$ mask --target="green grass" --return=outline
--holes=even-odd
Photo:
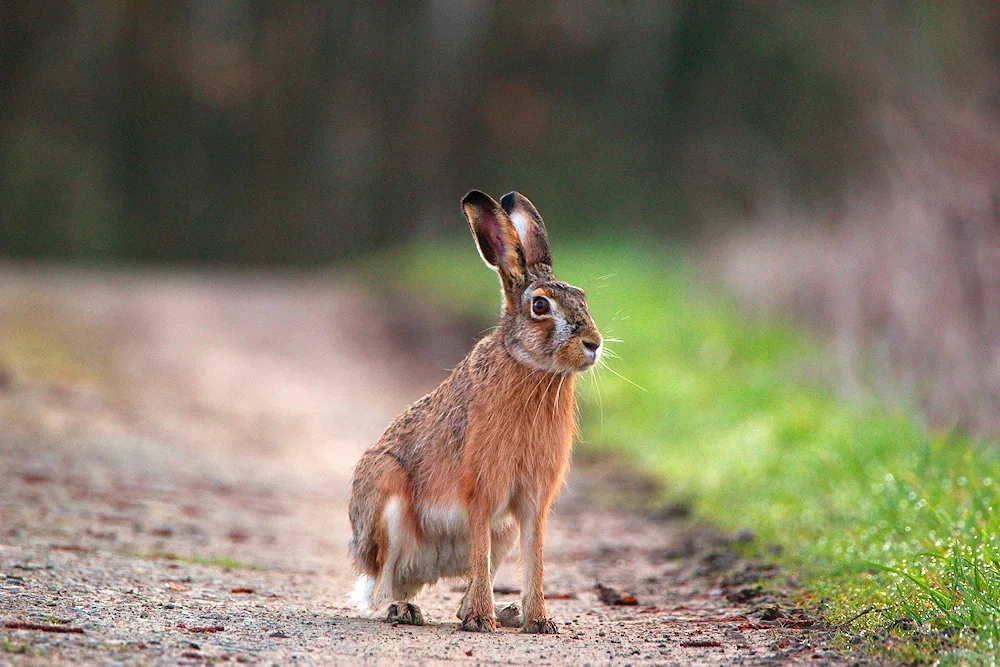
[[[29,644],[21,642],[17,642],[5,639],[1,639],[0,642],[0,652],[14,654],[27,655],[37,657],[42,655],[41,651],[34,648]]]
[[[181,563],[242,570],[264,570],[263,566],[223,556],[179,555],[171,552],[155,550],[150,552],[140,552],[122,551],[123,555],[149,560],[167,560]]]
[[[1000,643],[1000,513],[1000,463],[996,450],[954,431],[930,433],[915,416],[872,403],[863,405],[839,400],[827,381],[830,351],[787,323],[752,321],[739,314],[725,296],[698,283],[679,253],[605,243],[580,249],[555,244],[557,274],[587,291],[592,314],[606,336],[624,340],[608,346],[618,357],[608,360],[618,375],[605,370],[581,382],[582,446],[620,451],[665,479],[671,494],[692,501],[698,514],[724,527],[751,527],[760,537],[759,544],[781,545],[781,561],[805,587],[805,597],[834,624],[874,607],[844,628],[843,640],[860,641],[899,660],[939,660],[944,664],[994,664]],[[470,242],[459,246],[406,249],[391,257],[392,270],[381,278],[414,291],[418,297],[446,308],[495,317],[499,304],[497,279],[481,265]]]

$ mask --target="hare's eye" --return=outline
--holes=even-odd
[[[548,299],[539,296],[534,298],[532,304],[532,314],[536,316],[542,316],[548,314],[550,311],[550,304]]]

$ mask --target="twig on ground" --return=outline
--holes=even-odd
[[[18,621],[4,622],[3,627],[8,629],[21,630],[29,630],[55,633],[74,634],[84,634],[84,630],[80,628],[69,627],[56,625],[50,625]]]
[[[872,612],[882,612],[886,610],[882,608],[877,608],[874,606],[870,606],[841,623],[838,627],[842,630],[860,618]]]
[[[724,646],[720,641],[714,640],[688,640],[680,642],[680,646],[685,647],[696,647],[701,648],[720,647]]]

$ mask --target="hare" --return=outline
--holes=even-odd
[[[602,352],[602,338],[587,309],[584,291],[555,279],[544,222],[529,200],[515,191],[503,197],[499,203],[480,191],[472,191],[461,201],[483,261],[501,277],[503,304],[499,326],[477,344],[440,386],[401,413],[359,461],[354,472],[349,511],[352,530],[350,553],[361,575],[352,598],[363,611],[392,622],[423,625],[421,610],[410,601],[426,586],[443,577],[469,576],[469,585],[457,614],[465,631],[493,632],[499,624],[534,633],[557,633],[557,627],[548,616],[543,595],[543,534],[550,505],[568,469],[575,424],[574,375],[593,367]],[[495,609],[492,585],[499,567],[519,537],[523,572],[521,610],[516,605]]]

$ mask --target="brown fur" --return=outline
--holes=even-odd
[[[574,374],[593,365],[599,353],[600,336],[587,311],[582,291],[555,280],[542,221],[528,200],[514,192],[503,199],[503,208],[485,194],[473,192],[462,201],[484,260],[500,274],[505,299],[500,326],[480,342],[439,387],[403,412],[359,461],[353,478],[350,513],[353,535],[350,548],[356,567],[371,579],[378,604],[393,600],[388,617],[401,623],[421,615],[408,600],[430,579],[451,574],[470,574],[469,588],[459,613],[464,629],[490,631],[496,626],[492,587],[493,576],[516,536],[511,520],[520,530],[525,583],[523,594],[523,630],[554,633],[555,625],[548,619],[543,596],[543,536],[547,512],[568,468],[575,421]],[[445,563],[453,545],[468,549],[468,558],[455,573],[430,567],[428,575],[411,563]],[[531,314],[533,299],[548,298],[553,313],[540,317]],[[530,222],[523,232],[528,251],[507,214]]]

